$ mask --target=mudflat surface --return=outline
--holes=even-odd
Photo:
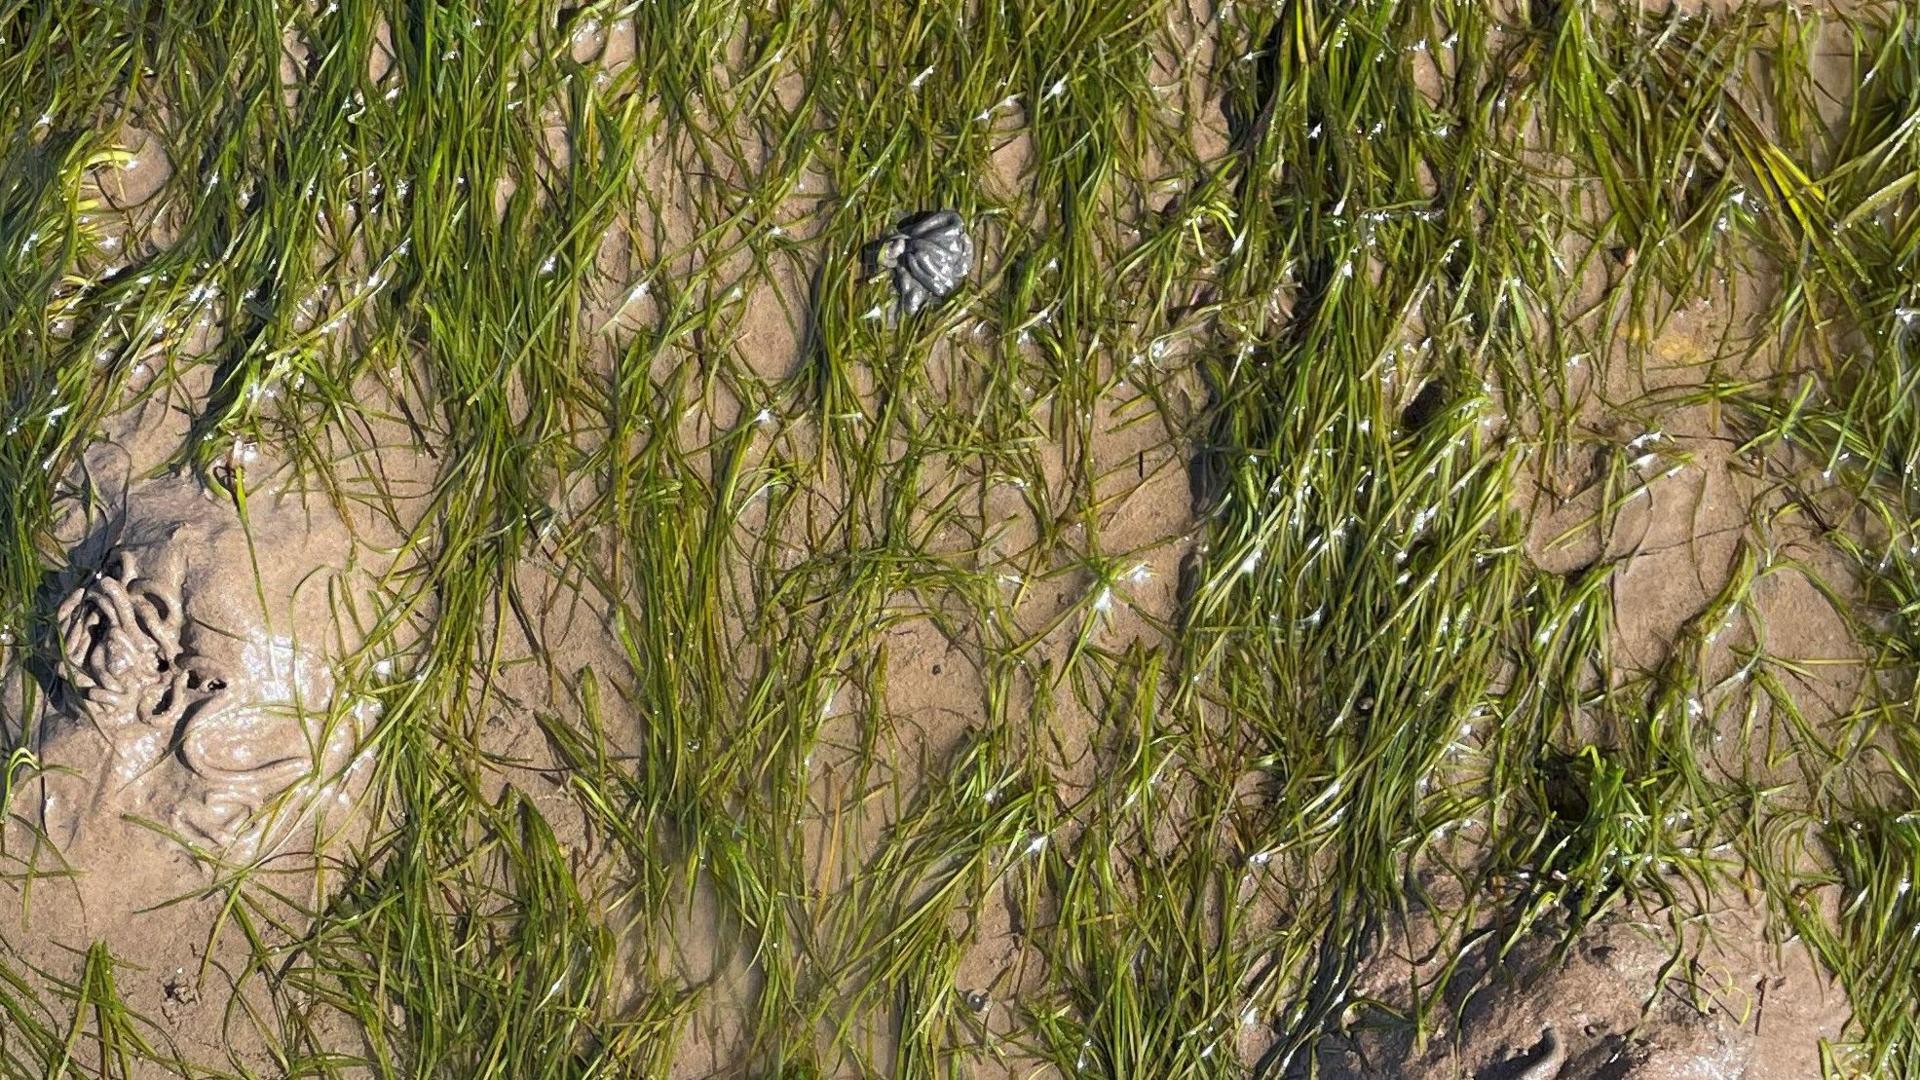
[[[1172,4],[720,12],[603,5],[463,17],[348,2],[210,28],[182,10],[137,33],[90,15],[53,32],[0,12],[7,37],[34,41],[10,157],[1,279],[21,362],[6,369],[8,771],[0,1003],[24,1021],[0,1042],[6,1068],[73,1074],[859,1076],[1787,1077],[1896,1075],[1911,1058],[1911,830],[1912,538],[1900,276],[1915,194],[1895,131],[1920,77],[1885,12],[1730,5],[1623,14],[1412,3],[1251,10]],[[901,245],[876,266],[875,242],[949,207],[967,240],[963,281]]]

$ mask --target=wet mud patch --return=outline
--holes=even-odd
[[[27,360],[101,352],[102,376],[73,365],[30,395],[127,384],[168,442],[212,481],[263,486],[284,451],[345,506],[355,542],[394,555],[403,630],[382,625],[372,686],[386,818],[249,956],[233,913],[259,898],[217,876],[191,897],[128,923],[157,940],[122,968],[121,997],[163,1020],[193,1058],[273,1071],[227,1029],[239,1007],[313,1071],[530,1072],[556,1067],[637,1075],[1239,1075],[1328,1015],[1337,1035],[1379,1020],[1306,958],[1347,918],[1407,893],[1401,859],[1439,846],[1472,872],[1557,885],[1582,868],[1529,840],[1617,861],[1539,909],[1577,908],[1598,886],[1678,891],[1665,855],[1725,854],[1678,782],[1759,784],[1805,765],[1771,738],[1798,709],[1804,750],[1860,713],[1845,561],[1700,403],[1674,423],[1637,399],[1712,379],[1722,345],[1635,343],[1680,372],[1580,398],[1594,355],[1565,355],[1570,310],[1541,298],[1594,251],[1614,271],[1674,270],[1683,244],[1641,243],[1671,207],[1725,194],[1732,154],[1692,149],[1736,113],[1657,80],[1744,45],[1663,11],[1635,13],[1644,41],[1574,5],[757,8],[730,24],[699,7],[600,6],[474,20],[360,5],[305,7],[276,27],[283,57],[225,123],[103,127],[156,166],[121,186],[169,235],[17,320]],[[80,843],[132,814],[203,847],[277,847],[247,824],[338,752],[312,729],[304,757],[270,748],[345,684],[293,677],[287,707],[240,710],[206,672],[241,660],[188,630],[191,608],[243,638],[250,622],[214,612],[174,541],[100,541],[44,604],[46,663],[28,683],[63,718],[31,743],[82,786],[53,805],[108,808],[71,830]],[[1652,1052],[1716,1053],[1680,1013],[1591,1010],[1575,1035],[1544,1001],[1603,996],[1604,966],[1533,965],[1537,927],[1442,998],[1464,1032],[1367,1058],[1368,1068],[1535,1076],[1546,1065],[1664,1069]],[[1581,245],[1565,215],[1591,164],[1499,142],[1581,83],[1569,57],[1631,84],[1583,104],[1683,100],[1594,220],[1631,234]],[[952,252],[913,277],[916,315],[863,278],[858,249],[916,207],[954,206],[980,250],[961,279]],[[224,103],[243,74],[153,25],[159,82]],[[122,748],[101,729],[161,728],[185,708],[210,724]],[[8,463],[30,490],[59,416]],[[1575,443],[1537,473],[1514,442]],[[429,1036],[484,1028],[506,1034],[480,1051]],[[363,651],[350,635],[317,651],[332,662]]]
[[[284,941],[342,884],[334,863],[374,822],[367,798],[378,707],[355,689],[365,630],[380,618],[348,534],[327,503],[295,494],[254,493],[243,517],[232,501],[187,478],[136,481],[77,504],[70,516],[75,543],[45,574],[43,633],[6,671],[6,735],[31,767],[16,770],[3,847],[7,869],[0,913],[11,961],[58,983],[78,955],[98,978],[116,978],[121,998],[162,1024],[154,1036],[196,1056],[217,1045],[244,1059],[265,1047],[248,1028],[220,1041],[211,1034],[232,1002],[266,1003],[264,986],[244,976],[249,936]]]
[[[1737,908],[1682,921],[1658,915],[1644,922],[1623,913],[1603,919],[1570,938],[1543,931],[1515,940],[1495,921],[1445,943],[1423,913],[1391,925],[1357,977],[1338,1028],[1317,1050],[1322,1075],[1341,1080],[1381,1077],[1433,1080],[1682,1080],[1703,1076],[1779,1080],[1820,1075],[1822,1042],[1838,1038],[1847,1020],[1846,996],[1822,977],[1804,946],[1768,944],[1755,909]],[[1435,997],[1421,997],[1443,965],[1457,965]],[[1416,1033],[1413,1016],[1425,1015],[1424,1031]]]
[[[351,584],[346,532],[327,528],[312,505],[261,496],[246,517],[192,479],[142,482],[106,500],[98,523],[48,578],[45,647],[14,675],[24,712],[15,714],[15,736],[37,757],[42,774],[29,796],[26,820],[74,866],[101,857],[115,879],[132,876],[109,838],[132,822],[215,862],[269,859],[287,842],[299,846],[342,829],[364,761],[354,762],[375,715],[371,703],[339,692],[336,671],[359,648],[358,627],[374,617]],[[194,890],[191,881],[154,878],[139,885],[152,900]]]

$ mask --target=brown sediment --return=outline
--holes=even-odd
[[[52,981],[71,977],[74,959],[99,942],[115,960],[118,992],[131,1009],[165,1021],[168,1040],[191,1059],[244,1061],[271,1072],[273,1057],[254,1026],[232,1024],[232,1008],[276,1008],[265,983],[246,974],[252,949],[297,934],[340,882],[335,855],[366,834],[371,750],[363,745],[378,709],[357,691],[367,657],[362,629],[378,622],[377,607],[346,525],[323,499],[265,483],[248,494],[244,519],[230,495],[209,490],[190,477],[136,480],[154,467],[154,449],[137,423],[91,452],[86,473],[98,498],[74,502],[56,533],[71,547],[42,590],[50,627],[33,659],[6,672],[7,736],[36,754],[38,775],[19,776],[2,846],[7,886],[0,890],[0,940],[12,969]]]
[[[39,706],[19,719],[42,771],[15,814],[35,837],[12,837],[11,851],[36,850],[33,870],[63,873],[88,921],[116,922],[131,911],[202,890],[217,867],[296,858],[346,827],[366,762],[355,754],[374,713],[371,703],[338,699],[335,666],[358,648],[355,613],[346,532],[300,500],[262,497],[250,502],[247,518],[189,478],[138,483],[124,491],[75,549],[48,589],[54,617],[45,665],[22,672],[36,684],[26,698]]]
[[[1436,948],[1435,930],[1416,917],[1387,933],[1387,942],[1364,967],[1353,992],[1348,1024],[1320,1050],[1323,1074],[1340,1080],[1381,1077],[1439,1080],[1546,1080],[1551,1077],[1613,1077],[1622,1080],[1678,1080],[1705,1075],[1780,1080],[1819,1075],[1821,1041],[1837,1039],[1849,1015],[1844,995],[1825,983],[1804,947],[1764,945],[1764,914],[1738,905],[1690,922],[1687,929],[1619,917],[1602,920],[1563,948],[1553,934],[1532,935],[1502,953],[1498,930],[1466,952],[1460,969],[1435,1007],[1437,1031],[1417,1042],[1409,1026],[1372,1007],[1412,1008],[1412,992],[1450,952]]]

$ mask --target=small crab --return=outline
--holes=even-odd
[[[973,245],[958,214],[952,210],[923,211],[903,219],[896,228],[870,247],[870,260],[876,272],[889,272],[902,311],[909,316],[919,312],[931,301],[949,296],[972,269]]]

